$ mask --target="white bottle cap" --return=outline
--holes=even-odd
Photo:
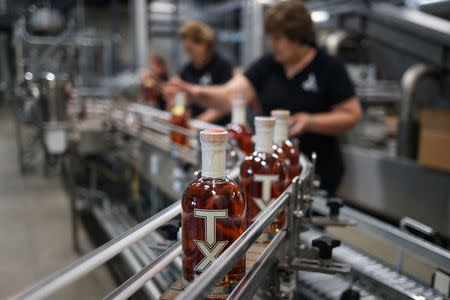
[[[255,117],[255,151],[260,152],[272,153],[273,137],[274,133],[275,119],[271,117]]]
[[[288,110],[283,110],[279,109],[281,110],[272,110],[271,113],[272,117],[274,117],[276,121],[275,123],[274,136],[274,142],[278,144],[280,144],[287,140],[288,136],[288,125],[290,113]]]
[[[182,107],[186,106],[186,97],[185,93],[181,92],[180,92],[175,95],[175,106],[184,106]]]
[[[238,98],[233,101],[232,106],[232,119],[231,123],[239,125],[247,123],[246,122],[246,104],[242,94],[239,94]]]
[[[226,176],[226,149],[228,138],[228,133],[226,130],[218,129],[208,129],[200,132],[200,138],[202,154],[202,177],[222,178]]]

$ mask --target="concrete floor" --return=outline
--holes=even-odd
[[[79,258],[72,249],[70,229],[69,202],[57,175],[49,178],[44,177],[41,164],[38,164],[36,170],[24,176],[20,176],[16,155],[15,129],[12,113],[8,108],[0,105],[0,300],[12,296],[30,285]],[[102,298],[115,288],[115,283],[106,268],[102,267],[57,293],[49,299],[97,299]],[[81,232],[81,246],[85,254],[92,247],[87,238],[85,232]]]

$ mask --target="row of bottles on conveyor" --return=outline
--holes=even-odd
[[[251,136],[242,138],[251,131],[245,121],[245,103],[240,100],[233,104],[233,123],[226,128],[229,130],[215,129],[204,130],[200,134],[200,139],[202,154],[202,164],[201,175],[186,188],[182,200],[182,261],[183,267],[182,276],[183,286],[187,286],[211,265],[223,251],[230,247],[233,243],[289,185],[294,177],[300,173],[298,148],[287,137],[289,112],[284,110],[272,111],[272,117],[255,117],[255,144],[254,149],[241,164],[239,185],[226,177],[226,149],[229,138],[236,139],[239,146],[245,148],[251,140]],[[244,256],[210,293],[208,299],[225,299],[234,286],[245,275],[245,258]],[[258,241],[266,244],[273,235],[285,226],[285,212],[282,212],[266,230],[263,238]]]

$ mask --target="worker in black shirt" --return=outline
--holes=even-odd
[[[143,71],[141,74],[142,94],[144,102],[149,102],[149,104],[159,109],[164,110],[166,109],[166,102],[163,98],[161,93],[161,89],[162,85],[166,83],[169,78],[168,73],[167,65],[165,60],[162,56],[156,55],[150,57],[148,61],[148,69]]]
[[[322,187],[331,195],[335,194],[343,175],[344,167],[337,136],[356,125],[360,119],[362,113],[360,104],[345,68],[337,59],[314,47],[314,29],[310,14],[301,1],[295,0],[287,0],[276,4],[266,11],[264,18],[264,29],[269,38],[269,43],[272,53],[261,58],[251,65],[244,74],[235,76],[224,85],[205,87],[189,84],[180,80],[172,80],[170,84],[186,92],[189,100],[204,105],[209,105],[226,112],[230,110],[234,96],[241,92],[247,100],[257,99],[261,105],[264,114],[269,114],[272,109],[287,109],[291,111],[289,135],[300,137],[300,147],[302,152],[310,156],[313,151],[319,155],[316,170],[321,179]]]
[[[230,64],[215,51],[215,36],[212,30],[205,24],[200,22],[188,21],[180,29],[178,34],[190,60],[183,68],[180,74],[181,79],[187,82],[202,85],[224,84],[232,78],[232,68]],[[204,121],[224,125],[229,122],[229,113],[225,111],[212,108],[205,109],[205,106],[190,104],[191,117]]]

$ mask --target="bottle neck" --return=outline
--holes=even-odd
[[[288,119],[277,119],[275,124],[274,135],[274,142],[277,144],[281,144],[285,142],[288,138]]]
[[[201,149],[202,147],[202,177],[217,178],[222,178],[226,177],[226,142],[218,143],[214,143],[202,142]]]
[[[270,153],[272,152],[273,138],[274,131],[273,127],[256,127],[255,130],[256,131],[255,136],[255,151],[258,152],[263,152]]]
[[[246,123],[246,110],[245,106],[241,105],[234,105],[232,108],[232,120],[231,120],[233,124],[241,125]]]

